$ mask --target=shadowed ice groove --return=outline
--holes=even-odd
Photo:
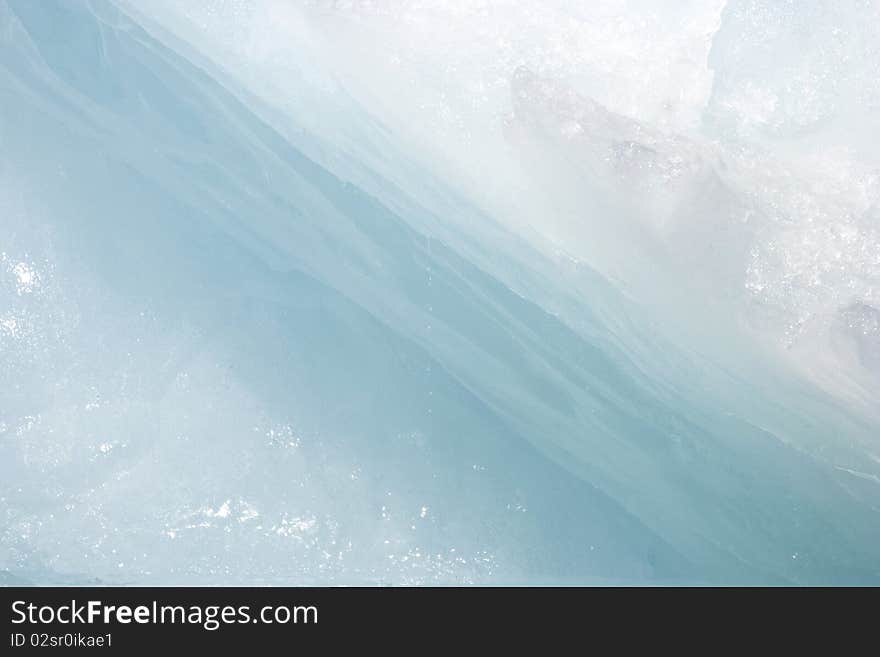
[[[359,583],[662,582],[868,583],[880,579],[877,462],[847,444],[868,445],[874,428],[805,385],[772,376],[756,355],[744,355],[741,370],[729,370],[651,316],[592,271],[564,274],[527,245],[495,228],[443,227],[442,207],[397,191],[383,196],[341,175],[370,165],[343,163],[338,175],[276,131],[224,81],[175,52],[109,3],[4,1],[0,6],[0,196],[3,263],[0,419],[2,537],[0,567],[26,581]]]

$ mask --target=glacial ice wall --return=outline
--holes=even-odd
[[[799,7],[768,2],[518,2],[374,2],[0,0],[0,575],[10,582],[415,584],[420,583],[877,583],[880,578],[880,177],[878,173],[876,4],[811,2]]]

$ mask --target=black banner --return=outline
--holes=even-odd
[[[876,606],[864,604],[853,590],[769,589],[459,588],[9,588],[1,589],[4,631],[2,655],[25,651],[87,649],[95,651],[192,650],[320,649],[357,645],[373,649],[386,644],[404,648],[412,637],[421,643],[411,646],[413,653],[442,645],[466,648],[475,640],[498,646],[531,639],[576,641],[585,643],[611,639],[617,648],[703,635],[709,629],[719,643],[783,630],[785,619],[796,619],[795,631],[801,635],[829,625],[832,611],[845,615],[851,636]]]

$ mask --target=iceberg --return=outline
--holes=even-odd
[[[880,584],[880,272],[876,160],[850,148],[856,101],[843,105],[835,126],[802,114],[796,139],[785,116],[800,110],[789,102],[746,120],[734,99],[778,83],[777,76],[734,51],[738,32],[759,40],[744,3],[693,3],[665,17],[660,7],[503,2],[480,21],[469,4],[328,3],[0,0],[0,578],[9,584]],[[675,25],[684,42],[667,42],[671,90],[691,75],[700,90],[670,106],[659,88],[644,91],[644,112],[633,111],[639,68],[663,50],[620,56],[609,39],[555,68],[553,40],[573,27],[588,32],[607,25]],[[597,83],[613,66],[635,66],[626,89]],[[836,143],[847,168],[814,160]],[[846,15],[847,34],[863,50],[862,23]],[[786,34],[763,42],[766,49],[792,47]],[[463,51],[443,39],[463,34]],[[628,24],[626,11],[649,14]],[[868,135],[871,115],[858,115]]]

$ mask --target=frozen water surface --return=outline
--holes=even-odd
[[[880,112],[880,22],[875,3],[662,2],[371,2],[0,0],[0,578],[17,583],[550,584],[880,584]]]

